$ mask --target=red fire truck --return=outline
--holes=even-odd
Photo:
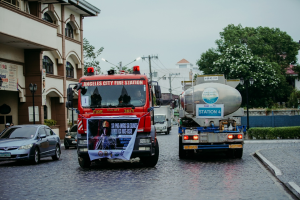
[[[88,67],[88,75],[81,77],[78,84],[70,84],[67,90],[68,100],[66,107],[72,109],[73,92],[76,88],[78,92],[78,109],[76,109],[78,116],[77,124],[78,128],[77,135],[77,149],[79,165],[83,168],[89,167],[92,161],[118,158],[126,160],[139,156],[141,162],[146,166],[150,167],[154,167],[157,163],[159,155],[159,149],[154,122],[154,101],[154,94],[158,102],[161,97],[160,87],[156,84],[152,90],[153,85],[146,75],[140,75],[139,66],[133,66],[133,74],[115,74],[113,70],[108,71],[108,75],[94,75],[94,68]],[[132,146],[131,152],[126,152],[126,149]]]

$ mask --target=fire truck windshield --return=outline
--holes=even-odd
[[[81,103],[82,107],[87,108],[99,108],[120,107],[127,107],[132,106],[139,107],[145,105],[146,95],[146,85],[109,85],[107,86],[85,86],[81,91]]]

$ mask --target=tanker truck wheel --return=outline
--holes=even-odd
[[[237,158],[242,158],[243,154],[243,148],[239,149],[235,149],[234,152],[234,157]]]
[[[181,159],[185,159],[186,157],[186,153],[183,149],[182,138],[180,135],[179,140],[179,158]]]
[[[91,162],[89,158],[90,157],[85,157],[81,156],[83,157],[78,157],[78,160],[80,167],[85,168],[89,168],[91,164]]]
[[[145,165],[143,166],[149,167],[153,167],[157,164],[159,156],[159,147],[158,140],[156,140],[156,146],[154,147],[155,149],[155,154],[154,156],[146,157],[140,157],[141,162]]]

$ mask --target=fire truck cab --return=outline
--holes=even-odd
[[[74,87],[70,84],[67,92],[68,96],[67,108],[72,107],[72,95],[74,89],[78,90],[78,108],[76,111],[78,114],[77,127],[78,125],[77,138],[77,152],[79,165],[83,168],[89,167],[92,161],[89,156],[88,151],[89,142],[87,132],[87,120],[96,117],[134,117],[139,118],[139,121],[136,136],[132,153],[130,158],[139,157],[141,162],[146,166],[150,167],[154,167],[157,163],[159,155],[159,147],[154,124],[154,95],[158,101],[161,97],[161,93],[159,85],[154,86],[154,94],[153,93],[152,84],[146,75],[140,75],[139,66],[134,66],[133,74],[115,74],[113,70],[108,71],[108,75],[94,75],[94,70],[90,66],[88,69],[88,75],[80,78],[78,83]]]

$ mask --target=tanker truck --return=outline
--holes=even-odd
[[[245,127],[241,125],[241,116],[243,116],[244,110],[240,107],[242,100],[241,94],[235,88],[239,83],[239,79],[235,80],[226,80],[224,75],[198,75],[197,79],[193,82],[187,81],[182,83],[185,90],[180,96],[180,102],[181,106],[179,111],[180,125],[178,129],[179,135],[179,158],[183,159],[192,154],[200,152],[219,151],[223,151],[230,157],[241,158],[243,154],[244,135]]]

